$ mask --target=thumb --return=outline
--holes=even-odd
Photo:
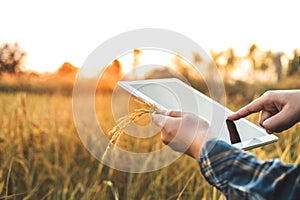
[[[167,116],[159,114],[152,114],[152,120],[158,127],[163,128],[164,125],[166,121]]]

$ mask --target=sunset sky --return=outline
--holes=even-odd
[[[60,1],[56,0],[48,1],[27,0],[23,1],[10,0],[2,1],[0,16],[1,21],[0,34],[0,42],[18,42],[21,48],[28,53],[26,60],[26,69],[36,70],[40,72],[55,70],[66,61],[70,62],[74,65],[80,67],[91,52],[104,41],[120,33],[139,28],[160,28],[169,29],[181,33],[195,41],[207,51],[213,49],[217,51],[232,47],[240,54],[244,54],[251,43],[255,43],[263,49],[270,49],[274,51],[284,51],[290,54],[294,48],[300,48],[300,33],[299,24],[300,14],[297,0],[268,1],[250,0],[245,1],[231,0],[211,0],[201,1],[197,0],[179,1],[161,0],[143,1],[139,0],[115,1]]]

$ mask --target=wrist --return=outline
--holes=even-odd
[[[193,142],[189,150],[189,155],[193,158],[197,160],[199,159],[199,156],[203,146],[205,142],[206,141],[200,140],[197,141],[197,140]]]
[[[199,145],[198,147],[194,147],[196,148],[192,151],[190,156],[195,159],[198,160],[199,158],[200,151],[201,149]]]

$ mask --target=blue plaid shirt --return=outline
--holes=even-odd
[[[227,199],[285,199],[283,200],[292,199],[300,199],[300,164],[296,165],[284,165],[277,159],[273,159],[266,161],[259,160],[254,154],[240,150],[227,143],[222,141],[210,140],[205,145],[200,155],[199,164],[203,175],[209,183],[217,188],[225,195]]]

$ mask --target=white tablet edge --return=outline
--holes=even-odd
[[[164,111],[168,109],[158,103],[147,96],[130,85],[130,82],[132,81],[127,82],[129,81],[119,81],[118,84],[120,86],[128,92],[134,96],[140,98],[147,103],[150,103],[155,105],[159,110]],[[137,83],[136,81],[135,83]]]
[[[234,113],[231,110],[219,103],[207,96],[195,89],[191,87],[189,88],[187,86],[186,84],[178,79],[174,78],[168,78],[164,79],[153,79],[143,80],[123,81],[119,81],[118,84],[120,86],[128,92],[136,97],[140,98],[145,101],[145,102],[154,104],[161,110],[167,110],[166,108],[139,91],[135,88],[130,85],[133,84],[149,84],[153,83],[155,84],[159,82],[161,83],[164,82],[176,82],[187,87],[187,89],[192,89],[193,91],[197,93],[202,97],[214,104],[225,109],[225,111],[229,113]],[[264,130],[248,120],[244,118],[243,119],[239,119],[256,129],[260,129],[261,131],[265,133],[265,135],[260,137],[256,137],[249,140],[240,142],[241,143],[231,144],[237,148],[247,150],[274,142],[278,140],[278,137],[272,134],[267,134]]]

